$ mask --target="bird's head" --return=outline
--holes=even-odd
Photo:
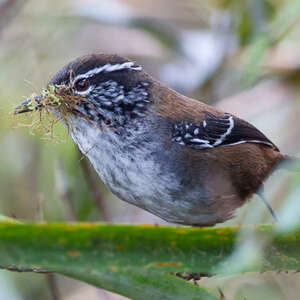
[[[80,57],[69,63],[54,75],[41,95],[29,99],[20,104],[14,112],[21,113],[45,108],[50,110],[59,115],[64,114],[66,120],[69,116],[83,118],[98,125],[106,124],[116,127],[124,125],[132,119],[141,118],[145,116],[151,99],[149,91],[151,84],[151,80],[150,76],[143,72],[142,67],[129,60],[116,55],[94,54]]]

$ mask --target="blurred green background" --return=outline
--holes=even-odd
[[[145,70],[177,91],[235,114],[253,123],[278,145],[283,152],[296,155],[300,148],[300,84],[300,0],[272,0],[184,0],[147,1],[143,0],[43,0],[0,0],[0,187],[1,191],[0,214],[20,219],[40,221],[100,221],[138,223],[166,223],[157,217],[121,201],[111,194],[99,180],[86,159],[81,155],[63,127],[55,124],[53,139],[42,130],[34,130],[21,124],[31,124],[31,115],[16,118],[12,115],[13,107],[34,92],[38,93],[64,64],[81,55],[95,52],[114,53],[131,58],[144,66]],[[70,300],[85,299],[120,299],[124,298],[60,276],[17,274],[0,271],[0,300],[39,299]],[[249,274],[240,277],[204,279],[200,283],[213,288],[221,287],[228,299],[299,299],[300,274],[282,273]],[[300,214],[300,179],[298,174],[279,170],[266,183],[266,195],[283,221],[283,228],[290,228],[298,221]],[[231,224],[263,223],[274,222],[261,200],[255,198],[236,213],[238,217],[226,223]]]

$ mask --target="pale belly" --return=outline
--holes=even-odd
[[[114,133],[104,132],[87,123],[85,127],[82,123],[79,129],[74,124],[71,134],[74,140],[78,145],[82,153],[87,156],[98,174],[102,180],[111,190],[116,195],[123,200],[142,208],[160,217],[169,222],[176,223],[196,225],[215,223],[220,219],[219,215],[211,206],[206,199],[202,199],[202,189],[200,183],[197,188],[183,186],[182,182],[187,182],[182,177],[180,169],[180,162],[172,162],[173,154],[170,149],[164,149],[159,140],[150,141],[136,140],[125,139]]]

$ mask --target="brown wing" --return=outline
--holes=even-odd
[[[187,145],[197,149],[213,148],[219,146],[224,146],[235,145],[249,142],[254,143],[260,143],[271,147],[275,150],[279,151],[277,147],[259,130],[249,123],[228,113],[225,113],[205,104],[177,93],[172,90],[155,83],[153,87],[153,92],[157,95],[156,100],[156,106],[158,113],[167,118],[173,123],[172,139],[177,142],[183,145]]]

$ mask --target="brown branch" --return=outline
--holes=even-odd
[[[85,157],[82,158],[82,154],[78,151],[80,158],[80,164],[86,180],[91,190],[92,196],[93,199],[98,208],[102,215],[103,220],[105,221],[109,221],[109,220],[102,193],[101,189],[100,189],[98,180],[93,172],[89,163]]]
[[[63,161],[59,158],[56,168],[56,175],[59,186],[57,186],[58,191],[60,198],[61,198],[64,205],[67,218],[68,221],[75,221],[77,220],[76,213],[73,206],[72,196],[72,192],[69,185],[68,176],[64,166]]]
[[[52,299],[54,300],[58,300],[62,299],[62,298],[59,291],[58,286],[56,279],[56,275],[52,273],[51,273],[47,275],[47,279],[49,288],[51,292]]]

